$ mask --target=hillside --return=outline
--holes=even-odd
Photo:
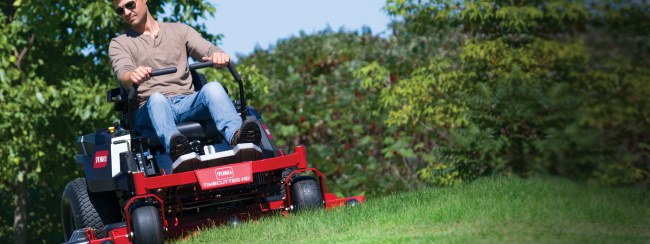
[[[616,188],[604,188],[557,178],[536,178],[530,179],[508,178],[485,178],[466,185],[447,188],[427,188],[416,191],[396,194],[383,198],[370,198],[362,206],[325,211],[319,211],[285,217],[275,216],[235,227],[217,228],[202,231],[193,237],[174,242],[187,244],[202,243],[247,243],[261,242],[284,243],[311,243],[315,242],[338,243],[342,242],[387,243],[429,243],[433,242],[482,243],[495,243],[500,242],[519,243],[647,243],[650,238],[650,195],[644,189]]]

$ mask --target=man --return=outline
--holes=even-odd
[[[112,0],[116,13],[132,27],[110,41],[109,54],[114,71],[123,86],[129,89],[134,84],[138,84],[138,95],[140,99],[140,107],[135,113],[135,127],[137,131],[153,130],[174,162],[182,155],[191,152],[188,140],[178,131],[176,124],[181,122],[213,119],[218,129],[233,147],[239,143],[259,143],[261,139],[261,130],[255,122],[249,120],[242,122],[228,95],[219,82],[211,82],[195,93],[188,65],[188,55],[195,60],[212,61],[215,68],[225,67],[230,61],[229,56],[222,50],[206,40],[194,29],[184,24],[158,22],[151,15],[146,4],[146,0]],[[168,67],[175,67],[179,70],[174,74],[150,77],[152,70]]]

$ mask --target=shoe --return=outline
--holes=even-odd
[[[231,148],[234,148],[237,144],[244,143],[253,143],[259,145],[261,141],[261,129],[259,125],[253,120],[247,120],[243,122],[241,128],[236,131],[231,140]]]
[[[169,155],[172,161],[173,162],[174,162],[181,156],[188,153],[192,152],[190,144],[186,137],[182,134],[180,133],[176,133],[171,136],[170,143],[170,151]]]

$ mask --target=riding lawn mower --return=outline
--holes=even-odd
[[[134,130],[134,113],[138,106],[137,85],[128,90],[121,86],[107,91],[107,99],[121,115],[120,121],[89,134],[78,137],[76,161],[77,169],[85,172],[85,177],[76,179],[67,184],[62,196],[61,205],[63,230],[66,243],[164,243],[165,239],[181,237],[199,228],[213,226],[235,221],[243,221],[275,213],[288,214],[302,211],[353,205],[364,202],[364,196],[340,198],[333,194],[325,192],[325,177],[318,170],[308,167],[305,147],[295,147],[293,154],[286,154],[276,146],[272,134],[259,113],[253,106],[247,106],[241,77],[232,62],[227,67],[239,86],[239,98],[232,102],[243,120],[254,120],[263,130],[260,144],[244,143],[231,147],[217,129],[213,121],[198,121],[184,122],[177,125],[179,131],[190,141],[192,152],[181,156],[173,162],[156,136]],[[194,87],[197,91],[207,84],[205,77],[195,70],[212,66],[212,62],[202,62],[189,65]],[[153,70],[151,76],[165,75],[176,72],[176,68]]]

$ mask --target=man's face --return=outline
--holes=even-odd
[[[127,23],[132,26],[139,24],[146,15],[146,5],[145,1],[139,0],[114,0],[113,3],[114,7],[117,11],[121,18]]]

